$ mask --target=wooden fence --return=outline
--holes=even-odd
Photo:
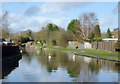
[[[91,43],[92,45],[93,50],[94,49],[98,49],[110,51],[114,52],[115,51],[114,44],[116,42],[93,42]]]

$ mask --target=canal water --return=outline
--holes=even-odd
[[[36,50],[31,48],[27,48],[25,53],[23,54],[22,59],[17,62],[14,63],[12,67],[10,67],[4,72],[5,74],[3,77],[3,82],[118,82],[118,77],[119,79],[118,73],[119,73],[118,69],[118,65],[115,64],[115,62],[111,61],[104,60],[92,58],[76,55],[73,54],[75,53],[59,51],[47,50],[47,49],[42,51],[40,50]]]

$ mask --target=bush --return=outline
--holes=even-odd
[[[102,42],[103,41],[101,37],[100,36],[99,38],[95,40],[98,42]]]
[[[25,43],[29,41],[30,40],[29,37],[19,37],[18,39],[21,43]]]
[[[120,49],[120,43],[118,42],[114,44],[114,48],[116,49]]]
[[[89,41],[90,43],[96,41],[96,39],[89,39]]]
[[[66,32],[61,32],[61,33],[58,40],[58,46],[63,47],[67,47],[68,43],[67,41],[68,41],[67,35]]]

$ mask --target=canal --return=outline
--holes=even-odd
[[[73,54],[75,53],[59,51],[47,50],[48,49],[41,51],[42,50],[37,50],[30,48],[26,48],[26,52],[23,54],[22,59],[17,62],[14,62],[13,66],[9,67],[5,72],[4,70],[3,81],[4,82],[118,82],[118,73],[119,73],[118,69],[118,65],[114,64],[116,63],[112,61],[103,60],[94,58],[85,57],[76,55]]]

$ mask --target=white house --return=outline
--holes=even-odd
[[[105,38],[101,39],[104,40],[106,42],[117,42],[118,40],[118,38]]]

